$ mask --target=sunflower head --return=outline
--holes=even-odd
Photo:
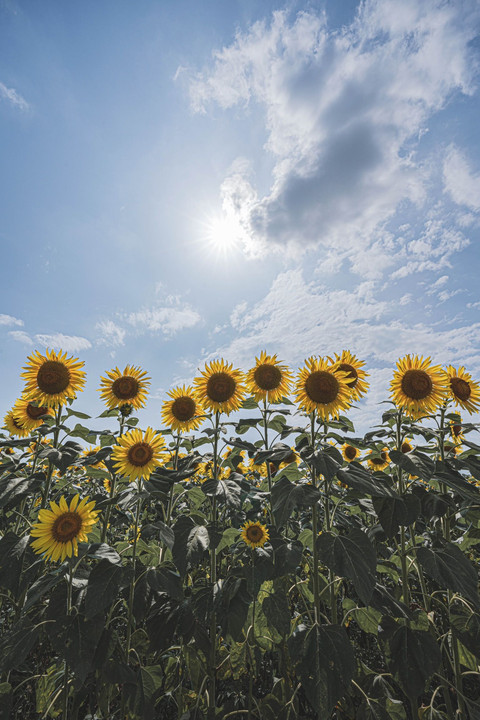
[[[245,543],[253,549],[257,547],[261,547],[266,543],[269,538],[269,534],[267,528],[259,522],[248,521],[244,526],[242,530],[241,536]]]
[[[255,358],[256,363],[254,367],[249,370],[246,376],[246,390],[252,394],[257,403],[263,400],[274,403],[280,400],[289,393],[293,377],[287,366],[280,363],[277,359],[277,355],[269,356],[265,351],[261,351],[260,357]]]
[[[12,410],[16,418],[22,425],[26,429],[30,432],[41,426],[44,422],[43,416],[48,415],[53,416],[53,409],[46,406],[40,406],[36,403],[32,402],[22,396],[21,398],[16,401]]]
[[[391,394],[393,401],[397,407],[403,409],[407,415],[413,419],[417,419],[424,415],[434,413],[443,402],[446,390],[446,384],[444,374],[439,366],[431,366],[429,357],[425,359],[421,356],[412,356],[408,355],[397,362],[397,369],[391,382]]]
[[[337,363],[332,363],[330,359],[311,357],[305,361],[305,366],[299,370],[296,383],[296,398],[300,407],[309,413],[316,410],[319,416],[325,421],[332,417],[338,417],[340,411],[348,409],[351,403],[351,393],[346,381],[346,373],[339,370]]]
[[[83,451],[81,455],[82,458],[89,458],[94,456],[101,450],[101,446],[90,446]],[[106,467],[104,462],[101,460],[93,464],[90,464],[89,467],[98,468],[104,468]]]
[[[359,458],[360,454],[360,450],[357,448],[347,443],[342,446],[342,454],[344,458],[347,462],[351,462]]]
[[[12,410],[8,411],[4,417],[4,422],[3,427],[8,431],[11,436],[16,436],[20,438],[23,438],[28,436],[30,432],[18,418],[15,413],[13,408]]]
[[[144,435],[140,429],[134,429],[119,437],[117,443],[113,448],[111,458],[118,474],[127,477],[131,482],[140,478],[148,480],[153,471],[163,462],[165,451],[165,442],[162,436],[151,428],[147,428]]]
[[[23,394],[26,399],[47,407],[57,407],[66,403],[67,399],[74,399],[78,390],[83,389],[86,377],[86,373],[80,369],[84,366],[84,362],[72,357],[68,358],[66,353],[46,349],[45,357],[37,351],[28,358],[29,363],[25,367],[21,377],[25,379],[26,385]]]
[[[369,385],[365,379],[368,375],[363,369],[365,362],[361,361],[348,350],[343,350],[340,356],[335,353],[336,362],[338,365],[338,372],[345,372],[345,381],[349,388],[351,393],[351,397],[352,401],[357,401],[367,393]]]
[[[414,448],[413,447],[412,443],[406,438],[405,438],[402,443],[401,448],[400,448],[402,453],[408,453],[412,452]]]
[[[240,408],[243,399],[245,395],[244,375],[239,369],[234,369],[232,364],[227,363],[222,359],[207,364],[200,377],[194,378],[194,394],[196,399],[203,407],[212,412],[223,412],[227,414]]]
[[[78,542],[86,542],[88,534],[97,520],[98,511],[94,511],[95,502],[88,503],[88,496],[79,502],[79,494],[71,500],[69,507],[65,497],[61,496],[58,506],[54,501],[50,502],[50,509],[39,510],[38,521],[31,530],[31,536],[36,539],[31,543],[35,552],[39,554],[45,553],[45,558],[55,561],[78,555]]]
[[[162,419],[163,423],[178,433],[183,432],[187,432],[198,429],[202,422],[202,417],[203,409],[194,394],[193,390],[189,385],[188,387],[182,386],[171,390],[167,394],[171,399],[164,402],[162,406]]]
[[[106,373],[106,377],[101,377],[101,385],[99,389],[101,399],[104,401],[109,409],[120,408],[124,415],[130,414],[133,409],[138,409],[145,406],[148,389],[150,385],[150,379],[145,372],[138,367],[132,365],[127,365],[122,373],[117,367]]]
[[[463,432],[462,419],[460,415],[452,415],[450,420],[449,427],[451,436],[454,441],[459,442],[463,441],[464,436]]]
[[[448,366],[444,374],[447,386],[448,397],[456,404],[471,414],[477,412],[480,407],[480,386],[478,382],[473,382],[470,375],[463,366],[456,369],[452,366]]]
[[[380,453],[377,451],[370,451],[367,461],[370,468],[375,471],[381,471],[385,469],[390,463],[390,459],[388,453],[388,448],[384,447]]]

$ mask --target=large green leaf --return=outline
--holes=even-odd
[[[425,572],[442,588],[449,589],[462,595],[476,606],[480,606],[480,600],[478,592],[478,573],[462,551],[454,543],[444,543],[443,547],[430,549],[425,547],[417,548],[417,557]]]
[[[210,540],[207,528],[202,525],[197,525],[191,517],[182,515],[177,520],[174,527],[175,541],[172,550],[173,559],[181,575],[185,574],[189,562],[193,564],[201,560],[204,552],[208,549]]]
[[[464,499],[472,501],[476,503],[480,503],[480,494],[474,485],[470,484],[460,473],[455,470],[449,462],[445,462],[437,461],[435,469],[434,478],[445,484],[456,492]]]
[[[9,509],[19,504],[24,498],[29,497],[41,489],[46,480],[45,473],[39,472],[27,477],[18,477],[10,476],[0,479],[0,508]]]
[[[480,614],[476,612],[472,612],[462,604],[455,604],[450,613],[450,618],[452,630],[455,636],[462,642],[464,646],[478,658],[480,658]]]
[[[122,584],[124,577],[124,569],[119,565],[113,564],[106,559],[102,559],[93,568],[89,576],[85,600],[85,612],[87,619],[92,617],[108,608],[115,599]]]
[[[398,531],[401,526],[407,526],[413,523],[419,515],[421,510],[421,505],[420,501],[416,495],[408,493],[402,496],[397,495],[393,497],[374,497],[372,501],[380,523],[385,532],[388,537],[393,537]]]
[[[332,480],[343,463],[343,459],[341,453],[332,446],[324,448],[323,450],[315,450],[310,445],[302,450],[301,455],[307,464],[315,469],[317,473],[321,475],[328,481]]]
[[[384,617],[380,626],[381,630],[380,637],[386,647],[387,663],[389,669],[408,697],[414,699],[424,692],[426,682],[438,669],[441,663],[441,652],[434,637],[428,632],[412,629],[405,624],[398,624],[392,618]]]
[[[339,576],[346,577],[351,580],[360,598],[367,606],[370,602],[376,581],[376,554],[375,549],[365,533],[358,529],[353,528],[347,535],[336,535],[332,533],[322,532],[317,541],[320,561],[333,571]]]
[[[75,686],[79,690],[92,667],[96,649],[102,634],[104,623],[103,617],[98,614],[89,619],[75,613],[58,619],[54,626],[50,626],[49,639],[59,656],[66,660],[75,677]]]
[[[35,644],[40,633],[41,625],[34,625],[28,617],[24,615],[8,632],[4,633],[0,645],[0,675],[20,665],[30,652]]]
[[[205,481],[201,487],[202,491],[208,496],[215,496],[220,504],[224,504],[235,509],[240,509],[240,504],[241,486],[231,477],[216,480],[212,478]]]
[[[321,496],[319,490],[312,485],[305,484],[297,485],[290,482],[287,478],[283,476],[273,486],[271,495],[273,512],[276,523],[278,527],[284,526],[295,508],[313,504],[319,500]]]
[[[269,625],[279,632],[282,636],[286,636],[290,633],[291,615],[288,599],[285,593],[279,590],[276,590],[265,597],[262,604],[262,608]]]
[[[415,475],[427,481],[431,479],[435,470],[435,463],[429,456],[423,453],[416,451],[407,454],[397,450],[391,450],[389,453],[390,460],[410,474]]]
[[[337,478],[343,483],[357,491],[365,495],[369,495],[375,497],[394,497],[396,494],[391,486],[391,480],[386,478],[385,481],[380,476],[376,475],[375,477],[357,462],[353,461],[346,470],[339,469],[337,472]]]
[[[288,640],[288,646],[292,661],[296,667],[303,687],[310,703],[319,717],[323,718],[329,717],[332,710],[338,700],[347,692],[355,671],[355,658],[352,646],[343,626],[331,625],[314,626],[310,628],[300,625]]]
[[[150,586],[154,591],[166,593],[170,597],[176,600],[183,600],[183,591],[181,577],[175,570],[174,566],[169,563],[164,563],[154,568],[150,568],[147,572],[147,580]]]

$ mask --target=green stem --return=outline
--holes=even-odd
[[[253,646],[255,643],[255,618],[256,602],[255,579],[254,567],[255,563],[255,550],[252,548],[252,590],[253,594],[252,615],[252,625],[248,634],[247,641],[250,657],[251,667],[250,671],[249,684],[248,707],[248,720],[251,720],[252,716],[253,696],[253,688],[254,662],[254,655],[250,641],[251,634],[253,637]]]
[[[209,676],[210,680],[208,698],[208,720],[213,720],[215,716],[216,704],[216,612],[212,609],[210,621],[210,641]],[[219,420],[220,414],[217,410],[215,414],[215,428],[213,448],[214,462],[213,467],[214,477],[217,481],[218,473],[218,450]],[[216,550],[215,543],[210,543],[210,579],[213,592],[216,582]],[[211,512],[213,531],[213,535],[216,535],[217,517],[217,508],[216,495],[212,499],[212,514]]]
[[[314,603],[314,620],[315,624],[319,624],[320,616],[320,600],[318,570],[319,564],[317,544],[318,534],[318,507],[315,501],[312,506],[313,559],[313,581]],[[311,438],[312,450],[315,446],[315,410],[311,414]],[[317,487],[317,480],[315,467],[312,464],[311,473],[312,486]]]
[[[175,483],[172,483],[169,492],[166,515],[164,518],[166,525],[169,525],[171,518],[173,506],[173,499]],[[179,433],[176,440],[175,453],[173,463],[173,468],[175,472],[178,467],[178,461],[179,449],[181,436]],[[159,560],[159,565],[162,561],[166,550],[165,546],[160,547]]]
[[[128,665],[130,651],[132,628],[135,581],[136,561],[136,554],[137,542],[138,528],[141,509],[141,499],[139,498],[137,502],[134,531],[134,535],[132,557],[132,577],[129,592],[128,613],[127,624],[126,647],[126,653],[127,663]]]
[[[407,556],[406,544],[405,527],[401,525],[400,530],[400,545],[401,547],[400,556],[402,575],[402,595],[404,604],[409,606],[410,601],[410,597],[408,579]],[[396,446],[398,451],[401,452],[402,440],[402,411],[400,408],[397,413],[396,434]],[[405,493],[405,489],[403,479],[403,472],[401,467],[397,465],[398,488],[399,494],[402,495]]]
[[[268,434],[268,430],[267,413],[268,409],[266,400],[264,400],[264,406],[262,411],[264,432],[264,438],[265,450],[268,451],[269,447]],[[268,461],[266,462],[267,472],[267,476],[269,492],[269,512],[270,520],[273,524],[273,516],[271,496],[272,488],[272,479],[270,466],[270,462]]]
[[[40,509],[44,509],[46,505],[50,491],[52,480],[53,469],[54,467],[53,462],[49,459],[49,466],[47,474],[47,479],[44,491],[42,495],[42,500]],[[56,411],[55,419],[56,421],[56,425],[54,433],[53,444],[53,448],[57,449],[60,429],[62,410],[62,405],[59,405]]]

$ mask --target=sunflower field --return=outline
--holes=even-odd
[[[391,393],[379,407],[379,424],[360,438],[347,413],[369,390],[365,363],[346,350],[332,357],[309,357],[296,373],[264,351],[246,373],[221,359],[208,363],[190,385],[171,389],[156,428],[141,427],[141,411],[147,401],[150,379],[137,365],[111,369],[99,382],[99,394],[106,407],[99,420],[75,409],[75,400],[87,380],[83,362],[62,352],[32,353],[23,369],[24,391],[5,418],[0,444],[0,719],[127,720],[205,720],[236,718],[250,720],[444,720],[480,719],[480,447],[477,427],[468,417],[480,409],[480,386],[463,367],[433,365],[430,359],[408,354],[392,368]]]

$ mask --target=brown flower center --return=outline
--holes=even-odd
[[[50,360],[43,363],[37,374],[37,384],[39,389],[47,395],[54,395],[64,392],[70,383],[70,373],[68,368],[62,363],[58,361],[52,361]]]
[[[127,456],[128,461],[133,465],[137,467],[142,467],[148,464],[152,460],[153,456],[153,449],[149,444],[144,442],[140,442],[135,444],[129,448]]]
[[[403,442],[401,448],[401,452],[406,453],[410,452],[412,449],[411,445],[407,441]]]
[[[47,407],[38,407],[30,403],[27,406],[26,411],[27,415],[33,420],[36,420],[43,415],[47,413],[48,410]]]
[[[457,424],[453,424],[455,425],[452,425],[452,433],[454,437],[457,437],[461,435],[462,431],[462,426]]]
[[[246,533],[247,538],[252,542],[256,543],[260,541],[263,537],[263,529],[258,525],[252,525],[247,528]]]
[[[190,397],[184,396],[175,399],[172,404],[171,408],[171,412],[175,419],[182,422],[192,420],[195,415],[196,407],[196,402]]]
[[[431,392],[433,388],[433,384],[431,379],[427,372],[417,369],[412,369],[406,371],[402,379],[401,384],[402,390],[407,397],[413,400],[421,400],[427,397]]]
[[[111,388],[113,394],[120,400],[127,400],[135,398],[137,396],[139,389],[139,383],[135,378],[128,376],[122,376],[114,381]]]
[[[66,512],[56,518],[52,527],[52,536],[56,542],[66,543],[76,537],[79,533],[82,527],[82,518],[77,512]]]
[[[214,402],[221,403],[228,401],[234,395],[236,387],[236,383],[232,376],[224,372],[218,372],[220,373],[215,373],[210,376],[207,382],[206,392],[209,399]]]
[[[358,374],[356,370],[352,365],[346,363],[342,363],[338,366],[338,370],[347,373],[345,380],[346,384],[354,388],[357,383],[358,379]]]
[[[353,460],[356,456],[357,454],[357,450],[355,447],[351,446],[347,446],[345,449],[345,455],[349,460]]]
[[[282,373],[275,365],[263,364],[256,368],[254,375],[254,379],[256,384],[262,391],[269,391],[275,389],[280,385],[282,378]]]
[[[317,403],[326,404],[333,402],[337,398],[339,389],[339,383],[333,374],[326,371],[313,371],[308,377],[305,384],[305,390],[310,400]]]
[[[385,451],[381,451],[380,457],[375,457],[371,458],[371,462],[376,465],[384,465],[387,460],[387,456]]]
[[[453,393],[459,400],[464,401],[468,400],[471,394],[471,389],[469,383],[463,379],[456,377],[450,379],[450,386]]]

